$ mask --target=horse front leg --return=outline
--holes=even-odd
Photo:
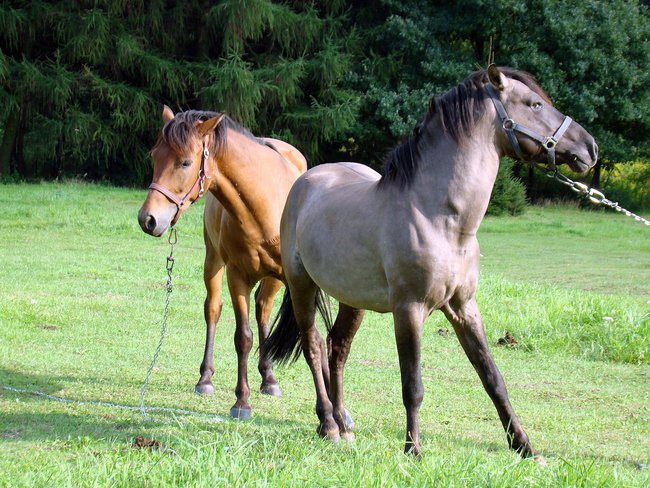
[[[216,328],[222,309],[222,281],[224,270],[224,265],[220,258],[207,250],[206,255],[204,269],[204,281],[207,293],[204,305],[204,315],[206,326],[206,333],[205,346],[203,358],[200,368],[200,378],[195,387],[196,393],[203,395],[214,395],[214,388],[212,382],[212,377],[214,373],[214,343]]]
[[[400,368],[402,388],[402,396],[407,418],[406,432],[405,453],[418,457],[421,453],[420,442],[419,411],[424,395],[424,390],[421,375],[421,341],[422,325],[425,317],[424,312],[424,307],[416,303],[397,306],[393,308],[394,325]]]
[[[237,354],[238,372],[237,383],[235,392],[237,400],[229,412],[232,417],[238,419],[249,419],[251,414],[251,408],[249,404],[250,390],[247,375],[248,356],[252,347],[253,338],[249,323],[249,308],[251,287],[243,278],[242,274],[234,267],[229,265],[227,271],[227,279],[235,316],[236,326],[234,337],[234,343]]]
[[[345,408],[343,396],[343,377],[344,367],[348,357],[353,339],[362,321],[365,310],[352,308],[344,304],[340,304],[338,313],[328,339],[330,346],[329,368],[331,373],[329,395],[333,405],[333,414],[340,430],[340,435],[349,441],[354,439],[353,429],[354,423],[349,413]]]
[[[262,382],[260,388],[261,393],[278,397],[282,395],[273,372],[272,363],[265,350],[265,343],[269,333],[269,322],[272,312],[273,302],[276,295],[282,286],[282,282],[274,278],[265,278],[262,281],[255,295],[256,311],[256,320],[258,325],[259,345],[259,356],[258,369],[262,378]]]
[[[532,457],[541,464],[545,464],[544,458],[533,448],[510,402],[504,381],[492,357],[486,338],[482,319],[475,298],[463,302],[452,302],[441,309],[453,326],[457,336],[468,358],[478,374],[485,389],[495,406],[507,436],[509,446],[524,457]]]

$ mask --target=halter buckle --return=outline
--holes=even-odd
[[[201,197],[204,193],[205,192],[204,188],[205,178],[205,173],[202,169],[199,174],[199,193],[197,199]]]
[[[502,125],[503,129],[507,131],[511,131],[514,129],[516,124],[514,120],[510,118],[505,118],[502,123]]]
[[[558,142],[558,140],[551,136],[550,136],[545,139],[544,143],[544,146],[547,150],[555,148]]]

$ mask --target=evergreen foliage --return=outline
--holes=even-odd
[[[56,177],[60,175],[79,175],[121,183],[144,183],[150,176],[149,152],[161,124],[160,113],[163,102],[178,110],[193,108],[225,111],[257,133],[282,137],[304,149],[311,159],[316,158],[321,144],[345,133],[356,114],[357,96],[341,84],[353,60],[336,34],[342,29],[342,1],[278,3],[267,0],[230,0],[213,3],[197,0],[173,2],[136,0],[132,1],[66,1],[53,3],[38,1],[10,1],[0,5],[0,116],[3,123],[0,174],[18,173],[24,177]]]
[[[85,175],[93,179],[140,185],[150,178],[149,152],[161,124],[160,113],[163,102],[175,110],[200,109],[225,111],[259,135],[280,137],[302,149],[311,163],[338,160],[357,160],[377,167],[387,151],[407,135],[424,114],[432,95],[443,93],[490,60],[534,73],[561,110],[571,115],[596,136],[604,163],[650,159],[650,70],[650,18],[647,1],[631,0],[496,0],[488,3],[482,0],[380,0],[373,2],[330,0],[178,0],[62,0],[57,2],[12,0],[0,4],[0,177],[12,174],[27,178]]]
[[[488,215],[501,215],[506,214],[513,215],[517,215],[521,213],[525,210],[527,204],[525,187],[521,180],[513,175],[513,169],[514,161],[508,158],[502,158],[487,211]]]

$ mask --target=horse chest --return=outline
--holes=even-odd
[[[428,242],[422,246],[410,246],[407,252],[391,252],[386,261],[386,274],[389,288],[390,300],[392,304],[400,302],[417,302],[426,304],[431,310],[439,308],[443,305],[453,296],[459,293],[472,293],[476,288],[478,277],[478,260],[479,252],[477,243],[473,240],[463,244],[453,243],[445,239],[432,239],[437,242]]]

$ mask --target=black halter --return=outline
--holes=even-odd
[[[516,123],[513,119],[509,118],[504,106],[500,99],[498,94],[492,85],[488,83],[485,87],[493,102],[505,132],[509,139],[512,147],[519,159],[525,160],[524,156],[516,136],[515,132],[519,132],[540,143],[543,148],[547,151],[547,158],[550,171],[555,171],[556,167],[555,156],[555,148],[560,139],[568,128],[572,121],[570,117],[566,116],[563,122],[553,135],[545,137],[526,127]]]

